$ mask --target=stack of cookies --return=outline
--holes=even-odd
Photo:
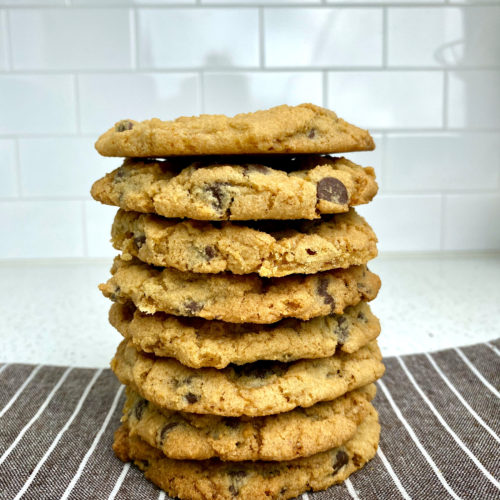
[[[114,450],[120,459],[134,462],[150,479],[170,495],[184,499],[292,498],[307,490],[321,490],[346,479],[375,455],[379,436],[378,416],[370,402],[375,394],[374,382],[385,372],[376,340],[381,328],[367,303],[377,296],[381,281],[365,264],[377,254],[375,233],[351,206],[368,203],[378,191],[372,167],[361,167],[346,159],[325,154],[374,149],[370,134],[340,119],[331,111],[309,104],[294,107],[284,106],[233,117],[205,115],[168,121],[122,121],[100,137],[95,146],[102,155],[127,157],[123,165],[93,184],[92,195],[97,201],[119,207],[112,228],[112,243],[121,253],[114,261],[111,278],[99,288],[111,300],[110,323],[125,337],[110,365],[128,393],[121,425],[115,435]]]

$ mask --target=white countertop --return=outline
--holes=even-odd
[[[97,367],[107,366],[121,337],[106,321],[110,302],[97,290],[97,284],[108,279],[111,261],[0,262],[0,362],[16,362]],[[373,311],[381,318],[382,330],[379,342],[385,356],[435,350],[491,340],[500,336],[500,255],[438,257],[434,256],[381,256],[370,264],[370,268],[381,276],[383,285],[379,296],[372,304]]]

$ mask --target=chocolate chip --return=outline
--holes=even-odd
[[[307,136],[311,139],[315,137],[316,133],[316,131],[313,127],[309,132]]]
[[[163,427],[160,432],[160,445],[164,445],[163,444],[168,433],[174,428],[179,425],[179,424],[175,422],[171,422],[163,426]]]
[[[344,205],[347,203],[348,197],[347,189],[343,183],[337,179],[332,177],[325,177],[318,182],[317,187],[317,198],[325,200],[331,202]]]
[[[217,252],[214,246],[209,245],[204,248],[204,253],[207,260],[209,261],[211,260],[216,256]]]
[[[243,470],[237,470],[233,471],[228,471],[228,475],[230,479],[231,483],[228,489],[230,493],[234,496],[238,496],[241,486],[242,480],[247,476],[247,472]]]
[[[202,310],[204,306],[202,303],[197,302],[193,300],[190,300],[185,303],[184,304],[184,308],[187,314],[192,315],[193,315]]]
[[[185,399],[189,404],[193,404],[199,401],[200,397],[190,392],[184,396]]]
[[[288,365],[285,363],[276,362],[276,361],[261,360],[256,362],[242,365],[237,365],[233,366],[233,370],[238,377],[248,377],[260,379],[264,379],[273,375],[280,376],[284,375],[288,369]]]
[[[226,187],[231,185],[229,183],[221,182],[217,182],[212,184],[205,187],[205,191],[209,193],[211,198],[212,198],[211,202],[214,208],[218,211],[223,211],[230,202],[229,194]]]
[[[223,419],[223,421],[222,421],[224,425],[232,429],[236,429],[239,427],[240,423],[239,419],[234,417],[233,418],[230,417]]]
[[[141,234],[143,235],[135,236],[134,239],[134,243],[137,247],[139,249],[143,246],[146,240],[146,238],[145,234]]]
[[[141,419],[146,408],[148,404],[148,400],[142,399],[136,404],[135,409],[135,416],[137,420]]]
[[[343,450],[339,450],[335,456],[335,460],[333,464],[333,468],[332,475],[336,475],[341,468],[349,462],[349,458],[348,454],[344,451]]]
[[[233,479],[240,479],[246,477],[247,473],[245,470],[236,470],[232,471],[228,471],[228,475]]]
[[[113,180],[123,179],[123,178],[127,177],[128,173],[128,171],[127,170],[123,168],[119,168],[116,172]]]
[[[131,130],[133,128],[133,124],[131,121],[127,120],[122,120],[115,125],[115,130],[118,132],[122,132],[127,130]]]
[[[118,286],[117,285],[112,293],[111,292],[110,298],[112,301],[116,301],[119,297],[121,290],[122,289]]]
[[[367,321],[366,315],[361,311],[360,311],[357,316],[357,320],[358,319],[366,323]]]
[[[311,249],[306,249],[306,252],[310,255],[316,255],[317,253],[317,252]]]
[[[328,278],[324,277],[321,277],[318,284],[317,291],[318,294],[323,297],[323,302],[328,305],[330,305],[331,310],[334,311],[335,307],[335,301],[333,297],[328,293],[328,286],[329,282]]]
[[[337,336],[339,346],[343,345],[347,339],[349,332],[349,321],[345,318],[346,317],[341,315],[337,317],[337,327],[335,332]]]

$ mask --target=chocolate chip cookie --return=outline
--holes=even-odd
[[[227,323],[215,320],[209,321],[198,318],[187,318],[160,313],[149,315],[142,313],[131,303],[124,304],[116,303],[112,305],[109,315],[110,323],[139,350],[161,357],[173,357],[185,365],[193,368],[210,367],[221,369],[231,363],[239,365],[262,360],[272,360],[288,362],[304,358],[320,358],[333,356],[338,349],[351,354],[376,338],[380,332],[380,323],[364,301],[355,306],[348,307],[342,315],[334,314],[303,321],[289,318],[270,325]]]
[[[348,211],[350,206],[368,203],[375,195],[378,189],[373,169],[369,167],[364,168],[346,159],[318,156],[299,157],[269,158],[225,158],[169,159],[164,161],[127,159],[122,166],[95,182],[91,190],[93,198],[105,204],[118,206],[128,211],[154,213],[171,218],[188,218],[202,220],[316,219],[322,214],[342,213]]]
[[[236,323],[273,323],[287,317],[292,317],[305,320],[334,313],[340,314],[347,306],[374,299],[380,287],[380,279],[363,265],[323,272],[313,275],[293,275],[281,278],[260,278],[256,274],[240,276],[227,273],[215,274],[200,274],[180,271],[169,268],[155,268],[136,259],[126,261],[116,256],[111,272],[113,276],[106,283],[98,286],[104,295],[114,301],[122,303],[132,301],[140,311],[152,314],[160,311],[179,316],[193,316]]]
[[[129,386],[143,397],[159,407],[177,411],[228,416],[262,416],[290,411],[299,406],[307,407],[322,401],[332,400],[348,392],[369,384],[380,378],[385,370],[377,343],[373,341],[352,354],[340,352],[333,357],[284,363],[273,361],[264,361],[243,365],[231,365],[221,370],[210,368],[193,369],[185,366],[172,358],[160,358],[139,352],[125,340],[119,346],[111,365],[120,382]]]
[[[224,222],[220,223],[173,219],[166,219],[156,215],[118,210],[112,228],[112,243],[115,248],[122,251],[122,258],[138,257],[141,261],[157,266],[171,267],[179,270],[200,273],[218,273],[227,271],[236,274],[256,273],[264,277],[279,277],[295,273],[311,274],[316,272],[366,263],[377,255],[376,236],[364,219],[352,209],[347,213],[324,217],[316,221],[262,221],[251,223]]]
[[[293,498],[306,491],[325,489],[332,485],[343,481],[354,472],[360,468],[375,455],[379,441],[380,427],[376,411],[372,410],[359,426],[355,435],[339,447],[307,457],[289,461],[275,462],[225,462],[215,459],[205,461],[168,459],[159,449],[151,446],[136,436],[130,436],[128,427],[124,424],[115,434],[114,451],[122,461],[132,461],[145,473],[145,477],[166,491],[170,496],[182,499],[197,500],[215,499],[222,500],[232,500],[236,497],[244,499],[286,499]]]
[[[370,150],[374,149],[374,142],[367,131],[354,126],[338,117],[334,112],[312,104],[302,104],[298,106],[281,105],[270,109],[228,117],[224,115],[203,115],[192,117],[180,117],[173,121],[163,121],[157,118],[140,122],[128,119],[119,122],[100,137],[96,143],[96,148],[99,153],[105,156],[136,157],[160,157],[182,155],[298,153],[320,153]]]
[[[230,461],[257,460],[290,460],[315,454],[338,446],[353,437],[358,426],[365,418],[372,408],[369,402],[373,399],[376,391],[374,383],[360,389],[347,393],[333,401],[323,402],[307,408],[297,408],[289,412],[265,417],[247,418],[224,417],[176,412],[160,409],[128,388],[122,421],[126,423],[130,431],[130,436],[137,436],[152,446],[162,450],[167,458],[185,460],[204,460],[214,457]]]

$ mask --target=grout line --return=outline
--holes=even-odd
[[[75,111],[76,127],[77,135],[81,134],[81,110],[80,101],[79,82],[79,77],[75,74],[71,76],[73,76],[73,85],[75,104]]]
[[[20,152],[19,137],[14,140],[15,155],[16,167],[16,175],[17,195],[18,199],[22,198],[23,194],[22,183],[22,173],[20,157]]]
[[[200,70],[199,75],[199,88],[200,110],[202,114],[206,112],[205,107],[205,72]]]
[[[382,54],[382,67],[387,70],[388,64],[388,10],[386,6],[382,10],[382,27],[383,31],[382,34],[383,39]]]
[[[83,251],[83,255],[84,257],[88,257],[89,253],[88,242],[88,231],[86,221],[86,210],[85,203],[83,200],[81,203],[82,231]]]
[[[259,6],[258,15],[258,19],[259,41],[259,62],[260,68],[264,69],[266,65],[265,58],[265,29],[264,8]]]
[[[139,65],[137,45],[139,40],[138,35],[137,9],[129,9],[130,34],[130,50],[131,68],[136,72],[138,71]]]
[[[6,45],[5,50],[7,66],[7,73],[11,73],[13,69],[13,52],[11,30],[10,16],[8,10],[3,10],[5,25],[5,39]]]
[[[422,2],[386,1],[352,3],[347,0],[337,2],[333,0],[329,2],[322,0],[317,3],[312,3],[304,2],[284,4],[278,0],[264,4],[276,8],[321,8],[326,4],[331,7],[362,9],[387,6],[401,8],[433,8],[437,9],[446,6],[452,6],[475,9],[483,7],[492,7],[496,3],[485,0],[479,0],[473,4],[466,4],[462,1],[456,0],[445,0],[445,2],[437,0],[430,0]],[[168,10],[174,8],[184,8],[188,9],[199,8],[228,8],[255,7],[263,5],[260,1],[243,3],[223,2],[200,2],[200,0],[196,0],[196,3],[188,4],[180,2],[175,2],[164,5],[153,3],[148,3],[140,4],[138,7],[145,10]],[[74,10],[114,10],[123,9],[125,5],[112,5],[95,3],[86,5],[77,5],[70,3],[70,0],[65,0],[65,5],[39,5],[35,3],[31,4],[18,5],[14,4],[1,6],[14,10],[20,10],[35,9],[39,10],[60,9],[66,9],[70,7]]]
[[[323,107],[328,108],[328,72],[323,70],[322,75],[322,93]]]
[[[448,129],[448,96],[449,78],[449,74],[447,70],[444,71],[443,82],[443,114],[442,118],[443,124],[443,129],[446,130]]]
[[[451,66],[443,67],[419,66],[391,66],[384,69],[382,65],[364,66],[338,66],[334,65],[326,66],[268,66],[264,68],[259,68],[259,66],[232,66],[210,67],[210,71],[215,72],[249,72],[253,71],[268,72],[307,72],[332,71],[350,73],[370,72],[391,73],[397,73],[404,72],[417,74],[427,72],[437,73],[446,70],[450,71],[455,70],[466,72],[483,72],[487,73],[500,71],[500,65],[494,66],[456,67]],[[99,75],[116,74],[133,74],[139,72],[126,67],[117,69],[113,68],[100,69],[96,68],[92,69],[84,68],[62,69],[40,69],[0,71],[0,78],[12,74],[23,76],[55,75],[64,76],[74,71],[78,71],[79,74],[95,74]],[[190,66],[186,67],[140,67],[140,73],[188,73],[208,69],[204,66]]]

